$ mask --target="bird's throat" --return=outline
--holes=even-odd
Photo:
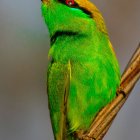
[[[73,36],[78,35],[78,32],[66,31],[56,31],[51,37],[51,46],[54,44],[58,37],[66,36],[69,37]]]

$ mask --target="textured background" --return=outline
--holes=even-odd
[[[0,0],[0,140],[53,140],[53,138],[47,105],[46,87],[45,83],[46,79],[47,57],[49,42],[48,32],[41,16],[40,7],[40,0],[12,0],[8,1],[4,0]],[[140,39],[140,7],[139,9],[140,1],[138,0],[94,0],[94,1],[103,14],[107,25],[111,40],[113,44],[121,66],[121,72],[123,70],[133,52],[137,46]],[[117,117],[109,132],[105,138],[105,140],[138,140],[140,136],[140,107],[140,81],[133,91],[127,102]]]

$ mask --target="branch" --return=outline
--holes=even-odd
[[[119,111],[126,101],[131,92],[135,85],[138,80],[139,80],[140,76],[140,43],[138,47],[139,48],[137,48],[129,62],[123,74],[121,79],[121,83],[119,88],[117,91],[117,95],[115,99],[109,104],[107,105],[100,111],[95,119],[91,125],[88,131],[84,132],[77,132],[76,135],[80,140],[102,140],[105,135],[110,127],[115,117]]]

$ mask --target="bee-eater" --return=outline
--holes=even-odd
[[[51,46],[48,54],[51,61],[48,67],[47,78],[47,89],[49,104],[50,114],[55,140],[76,140],[74,133],[81,130],[86,131],[89,127],[101,109],[109,103],[114,99],[116,95],[116,91],[120,83],[120,72],[118,62],[112,47],[103,18],[99,10],[88,0],[42,0],[42,13],[49,30]]]

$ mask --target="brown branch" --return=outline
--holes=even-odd
[[[102,109],[97,116],[94,121],[91,125],[88,131],[84,132],[77,132],[77,135],[78,139],[83,140],[102,140],[105,135],[110,127],[115,117],[127,99],[131,91],[134,87],[137,81],[139,80],[140,76],[140,43],[137,49],[130,60],[123,74],[121,79],[121,83],[119,88],[117,91],[117,95],[115,99],[109,104]]]

